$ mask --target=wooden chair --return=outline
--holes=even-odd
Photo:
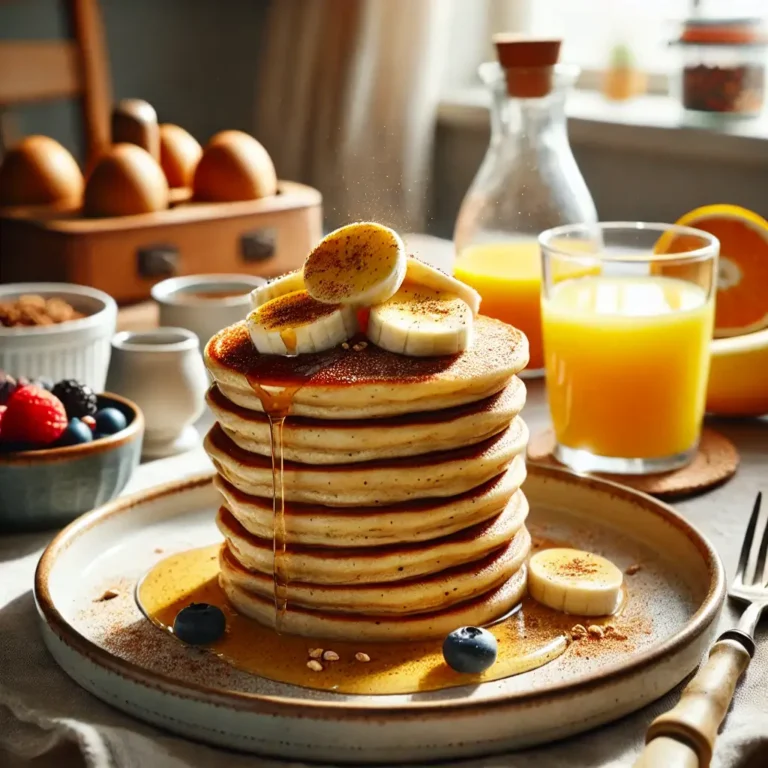
[[[72,39],[43,41],[24,41],[0,42],[0,148],[10,146],[16,140],[10,107],[24,103],[71,98],[78,98],[82,106],[82,121],[85,138],[86,164],[105,146],[110,143],[109,113],[111,100],[109,82],[108,60],[98,0],[63,0],[72,35]]]

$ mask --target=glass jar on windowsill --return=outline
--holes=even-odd
[[[717,19],[697,18],[685,21],[680,37],[672,43],[680,50],[681,64],[677,79],[677,92],[683,107],[689,115],[701,117],[755,117],[761,114],[765,106],[766,86],[766,59],[768,55],[768,34],[761,19]]]

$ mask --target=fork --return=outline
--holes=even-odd
[[[766,558],[768,554],[768,522],[764,525],[762,535],[756,536],[760,513],[762,494],[758,493],[744,539],[735,578],[728,592],[730,598],[747,606],[736,627],[725,631],[712,648],[707,660],[684,690],[678,704],[670,711],[656,718],[649,727],[643,752],[634,768],[708,768],[712,758],[715,740],[720,726],[728,710],[739,679],[755,653],[755,631],[764,609],[768,604],[768,574],[766,570]],[[754,569],[747,570],[757,542],[758,547]]]

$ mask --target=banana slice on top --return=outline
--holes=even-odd
[[[371,307],[366,336],[376,345],[391,352],[414,356],[437,356],[455,354],[464,350],[471,344],[474,320],[471,309],[464,300],[452,293],[444,292],[422,285],[417,285],[405,282],[396,294],[385,302]]]
[[[247,316],[247,324],[253,344],[260,353],[289,356],[324,351],[332,348],[352,337],[358,331],[355,309],[348,307],[318,302],[304,290],[299,290],[271,299],[254,310]]]
[[[553,548],[540,551],[530,558],[528,572],[528,586],[530,595],[538,602],[562,612],[587,616],[606,616],[615,612],[619,604],[623,579],[623,573],[610,561],[596,554],[568,548]]]
[[[296,270],[273,279],[251,291],[250,298],[252,309],[256,309],[270,300],[286,294],[304,289],[303,275],[301,270]]]
[[[468,304],[474,317],[479,313],[481,298],[477,291],[465,283],[429,265],[415,257],[409,256],[407,260],[406,271],[406,282],[422,285],[438,291],[455,294]]]
[[[391,229],[379,224],[366,222],[347,225],[330,233],[311,251],[304,264],[303,277],[306,290],[315,299],[324,303],[350,305],[358,307],[367,306],[385,301],[394,295],[404,280],[406,267],[405,247],[399,235]]]

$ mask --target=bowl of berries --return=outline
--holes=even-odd
[[[140,409],[129,400],[109,393],[97,394],[89,387],[71,378],[56,382],[41,377],[33,381],[16,378],[0,372],[0,531],[38,530],[60,527],[81,514],[109,501],[123,490],[140,460],[145,421]]]

